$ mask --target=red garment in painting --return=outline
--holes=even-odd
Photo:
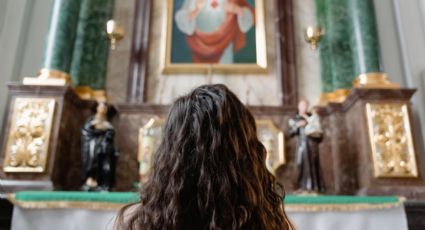
[[[192,61],[195,63],[217,63],[222,55],[224,51],[230,43],[233,43],[233,51],[236,52],[245,46],[245,35],[240,29],[237,20],[237,15],[228,13],[226,18],[220,27],[216,31],[207,33],[201,32],[196,29],[194,34],[186,37],[187,42],[192,51]],[[228,0],[234,3],[241,7],[248,7],[251,11],[254,16],[254,10],[252,6],[245,0]]]

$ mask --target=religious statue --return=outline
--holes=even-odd
[[[317,193],[324,192],[324,188],[321,173],[319,158],[319,150],[318,146],[321,141],[323,133],[320,123],[320,119],[316,110],[311,113],[308,112],[308,101],[304,100],[301,100],[298,105],[298,114],[289,120],[289,127],[288,132],[290,136],[298,136],[296,152],[296,164],[299,170],[298,182],[298,192]]]
[[[109,191],[113,185],[114,181],[116,161],[118,154],[114,147],[114,136],[115,132],[113,127],[107,119],[108,106],[103,102],[99,102],[96,114],[88,119],[85,123],[81,131],[82,145],[81,149],[83,166],[83,176],[84,184],[81,190],[88,191]]]
[[[175,15],[175,21],[178,29],[185,34],[187,43],[192,53],[192,59],[193,63],[212,63],[233,64],[234,52],[238,51],[244,47],[246,42],[245,35],[254,25],[254,8],[245,0],[184,0],[182,5]]]

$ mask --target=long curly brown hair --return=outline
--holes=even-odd
[[[143,187],[140,204],[126,207],[120,211],[118,221],[119,228],[132,229],[294,229],[284,212],[282,198],[283,190],[277,184],[273,175],[266,169],[265,162],[266,153],[264,148],[257,138],[255,120],[250,112],[225,85],[205,85],[197,88],[187,95],[181,97],[175,101],[170,110],[163,132],[162,142],[153,157],[153,162],[150,176],[148,181]]]

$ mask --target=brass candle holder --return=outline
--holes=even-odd
[[[310,47],[312,50],[316,50],[321,39],[321,38],[324,34],[324,30],[322,27],[318,26],[308,26],[304,31],[304,35],[306,42],[310,44]]]
[[[115,50],[117,42],[124,38],[125,32],[122,26],[117,23],[116,21],[111,19],[112,20],[108,20],[106,26],[106,30],[108,37],[110,41],[112,51],[113,50]]]

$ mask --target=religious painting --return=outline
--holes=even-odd
[[[257,130],[257,134],[260,141],[264,146],[267,152],[266,159],[266,166],[269,171],[274,174],[276,169],[281,165],[285,164],[284,139],[284,134],[282,130],[275,126],[272,120],[256,120]]]
[[[168,0],[166,52],[165,56],[164,73],[209,73],[213,72],[226,73],[263,73],[267,72],[264,13],[263,0]]]

